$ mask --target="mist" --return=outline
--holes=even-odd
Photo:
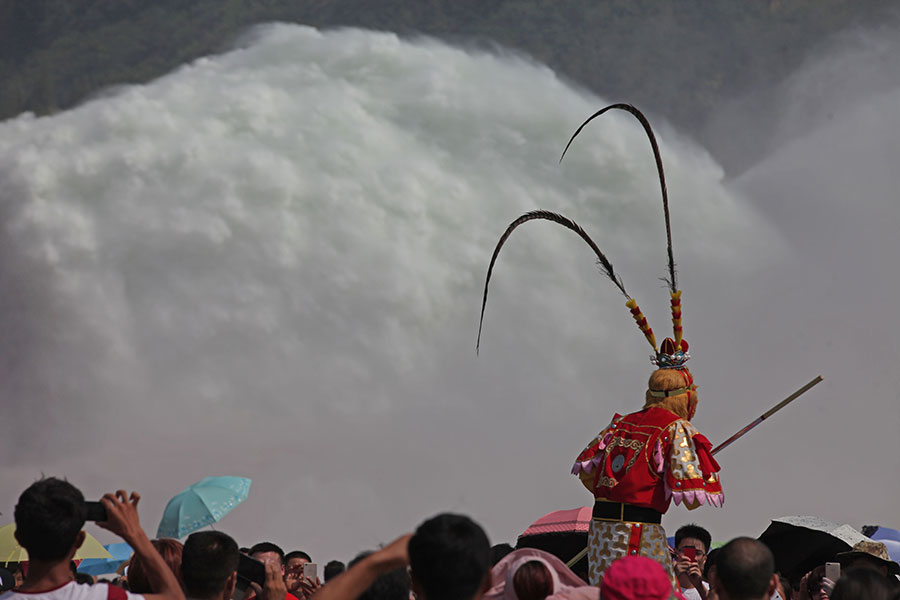
[[[879,25],[851,26],[823,40],[811,50],[798,69],[782,80],[768,80],[756,88],[732,98],[714,111],[697,133],[698,139],[715,155],[717,162],[727,166],[726,171],[737,177],[794,141],[806,137],[835,119],[843,119],[842,114],[856,105],[868,103],[872,97],[893,92],[900,84],[900,66],[895,59],[900,46],[896,33],[900,27],[900,11],[895,9],[886,13]]]
[[[274,25],[254,30],[229,53],[201,59],[147,85],[125,88],[49,118],[24,115],[0,124],[0,279],[6,292],[0,300],[0,393],[4,398],[0,511],[9,516],[19,492],[42,473],[66,476],[91,498],[122,487],[142,492],[142,521],[152,536],[168,498],[203,476],[226,474],[253,478],[250,498],[216,525],[246,545],[265,540],[308,551],[320,563],[389,541],[440,510],[466,512],[484,524],[493,542],[509,541],[545,512],[590,504],[590,494],[568,473],[575,456],[615,413],[640,408],[651,354],[615,287],[596,270],[590,249],[568,231],[549,223],[531,223],[517,230],[502,252],[492,281],[480,356],[474,350],[485,273],[493,246],[510,221],[535,207],[559,211],[580,223],[610,258],[661,338],[668,329],[664,229],[653,157],[641,127],[624,112],[592,123],[558,165],[564,143],[582,120],[609,101],[572,87],[547,68],[520,56],[461,50],[430,39],[400,39],[393,34]],[[705,150],[651,113],[668,175],[676,259],[701,406],[694,423],[716,444],[821,372],[826,381],[717,457],[723,467],[726,507],[692,513],[675,506],[664,519],[667,529],[692,520],[708,526],[717,539],[762,532],[771,517],[808,512],[840,522],[891,524],[897,462],[897,332],[887,304],[895,289],[897,156],[900,88],[883,90],[773,149],[764,160],[733,182]]]

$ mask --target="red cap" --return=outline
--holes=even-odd
[[[684,600],[681,594],[673,590],[673,584],[662,565],[653,559],[641,556],[627,556],[613,562],[604,574],[601,585],[601,600],[668,600],[675,599]]]

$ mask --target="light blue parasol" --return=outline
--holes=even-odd
[[[251,482],[248,478],[228,476],[208,477],[192,485],[171,499],[167,505],[157,531],[157,537],[181,538],[195,531],[218,521],[238,504],[247,498]]]
[[[101,575],[115,572],[121,565],[129,559],[133,552],[129,544],[124,542],[110,544],[103,547],[110,553],[112,558],[92,558],[82,560],[77,569],[79,572],[91,575]]]

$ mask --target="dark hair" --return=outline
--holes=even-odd
[[[187,539],[183,547],[181,569],[184,588],[187,596],[202,599],[210,598],[222,591],[227,580],[238,569],[239,555],[237,543],[228,535],[219,531],[202,531],[191,534]]]
[[[758,598],[766,593],[770,581],[774,572],[774,559],[770,550],[763,544],[755,539],[744,537],[738,537],[722,547],[716,559],[717,578],[731,600],[748,600]]]
[[[688,538],[694,538],[701,541],[704,545],[704,552],[709,552],[712,540],[711,535],[705,528],[695,524],[688,524],[679,528],[675,534],[675,547],[678,547],[683,539]]]
[[[410,595],[410,585],[408,573],[405,567],[401,567],[378,576],[365,592],[358,596],[357,600],[408,600]],[[349,562],[348,567],[349,569],[365,558],[373,553],[372,551],[365,551],[360,553]]]
[[[706,560],[704,564],[702,576],[705,581],[709,581],[710,569],[715,566],[715,565],[720,548],[716,548],[711,550],[707,553]]]
[[[497,563],[514,550],[512,546],[508,543],[500,543],[491,547],[490,551],[491,565],[495,567]]]
[[[75,575],[75,581],[77,584],[81,584],[94,585],[94,577],[86,573],[76,572]]]
[[[151,543],[164,560],[170,569],[175,575],[179,583],[183,588],[183,581],[180,573],[183,553],[183,544],[177,540],[169,538],[153,539]],[[128,574],[129,591],[140,594],[148,594],[160,591],[152,589],[148,578],[144,561],[139,555],[135,554],[129,563]]]
[[[85,522],[86,512],[84,497],[76,487],[64,480],[50,477],[38,480],[21,494],[14,511],[17,538],[28,552],[31,559],[47,561],[57,561],[64,558],[72,548]]]
[[[892,600],[896,591],[887,578],[879,572],[865,567],[849,568],[842,574],[830,596],[830,600]]]
[[[257,553],[266,553],[273,552],[279,555],[282,565],[285,563],[285,552],[277,545],[270,542],[261,542],[252,546],[249,551],[249,555],[252,556]]]
[[[554,592],[552,576],[547,567],[541,562],[537,560],[531,560],[521,565],[513,575],[513,586],[517,597],[521,600],[543,600]]]
[[[447,600],[472,597],[481,588],[490,569],[490,544],[484,530],[467,516],[444,513],[427,520],[418,527],[409,541],[408,549],[412,575],[429,600]]]
[[[301,558],[307,560],[308,562],[312,562],[312,559],[309,554],[303,551],[299,550],[294,551],[290,552],[283,556],[283,561],[285,564],[291,560],[297,558]],[[273,549],[269,551],[274,551]]]
[[[325,582],[327,582],[336,576],[344,572],[345,570],[345,566],[343,562],[336,560],[332,560],[327,563],[324,567],[323,572],[323,577]]]

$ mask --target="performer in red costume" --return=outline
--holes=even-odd
[[[572,136],[565,150],[590,121],[613,108],[627,111],[639,120],[649,137],[656,161],[662,192],[668,247],[668,278],[674,335],[658,348],[654,334],[634,299],[628,294],[609,260],[578,224],[561,215],[545,211],[532,211],[513,221],[501,237],[494,251],[487,274],[482,307],[482,323],[487,299],[489,281],[500,249],[515,228],[529,221],[539,219],[553,221],[575,232],[591,247],[608,276],[627,298],[626,305],[654,351],[651,360],[657,367],[650,378],[644,406],[640,411],[624,416],[617,414],[577,458],[573,471],[594,496],[595,502],[588,547],[590,583],[599,585],[605,570],[614,560],[626,555],[642,555],[660,561],[674,582],[674,572],[661,520],[672,500],[692,510],[706,503],[721,507],[724,498],[718,475],[719,466],[711,455],[711,444],[690,422],[696,410],[698,398],[693,378],[686,364],[690,357],[687,343],[682,337],[681,291],[677,289],[665,178],[658,147],[650,125],[642,113],[630,105],[614,104],[594,113]],[[481,325],[477,339],[480,347]]]
[[[719,466],[711,454],[711,444],[690,422],[697,405],[697,393],[691,374],[684,365],[689,357],[687,342],[666,338],[655,358],[659,368],[651,375],[643,410],[624,416],[616,414],[610,423],[577,458],[573,471],[594,495],[595,503],[589,537],[589,572],[591,583],[599,585],[604,571],[617,558],[627,555],[642,555],[658,560],[674,576],[665,533],[660,523],[672,500],[692,510],[705,503],[720,506],[724,499],[718,476]]]

